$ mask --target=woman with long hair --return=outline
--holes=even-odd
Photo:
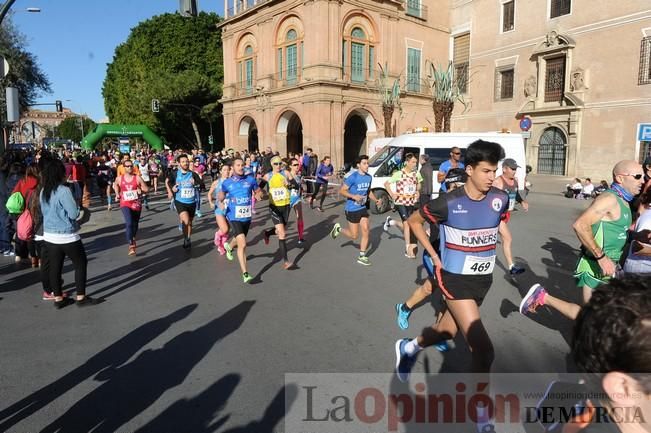
[[[36,164],[31,164],[26,168],[25,176],[20,179],[11,193],[20,192],[25,201],[25,207],[27,208],[32,196],[35,192],[39,182],[39,177],[38,168]],[[30,256],[32,260],[32,266],[36,267],[38,260],[36,257],[33,240],[24,240],[20,239],[16,235],[16,263]]]
[[[86,295],[87,269],[87,256],[79,232],[79,225],[77,221],[80,211],[69,187],[66,186],[66,176],[64,164],[60,160],[52,159],[44,163],[41,178],[43,188],[40,194],[40,203],[43,220],[43,238],[49,261],[49,287],[54,293],[54,305],[58,310],[72,302],[71,298],[64,298],[62,291],[62,275],[63,263],[66,256],[70,257],[75,270],[76,302],[79,307],[95,304],[96,300]]]
[[[228,239],[229,227],[226,217],[228,209],[227,208],[227,202],[223,203],[226,204],[222,210],[216,202],[217,195],[221,190],[222,183],[232,175],[230,164],[224,164],[221,168],[221,177],[213,182],[210,187],[208,194],[208,199],[211,209],[213,207],[218,229],[215,234],[214,242],[218,249],[220,255],[224,255],[226,252],[224,245]]]
[[[298,245],[303,244],[304,240],[303,233],[304,235],[304,226],[302,204],[302,179],[300,163],[298,158],[295,157],[289,160],[289,170],[285,173],[289,181],[290,199],[290,208],[294,209],[297,219],[298,241]]]
[[[334,173],[334,169],[331,163],[331,160],[329,156],[325,156],[319,165],[316,171],[316,179],[315,188],[310,200],[310,207],[314,208],[313,204],[315,199],[316,199],[320,189],[323,188],[323,190],[317,210],[323,213],[323,204],[327,194],[328,187],[328,183]]]

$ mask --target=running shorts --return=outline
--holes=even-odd
[[[223,210],[216,206],[214,212],[215,216],[222,216],[226,217],[227,209],[228,208],[223,209]]]
[[[577,286],[582,287],[587,286],[593,290],[602,284],[606,283],[610,278],[610,277],[602,275],[601,267],[595,260],[589,259],[585,256],[581,256],[578,262],[574,273],[574,277],[577,281]]]
[[[174,200],[174,205],[178,214],[180,215],[181,213],[186,212],[189,214],[190,218],[194,218],[196,209],[196,205],[195,203],[189,204],[182,203],[176,200]]]
[[[398,205],[396,205],[396,209],[398,212],[403,222],[407,220],[409,217],[414,211],[414,206]]]
[[[492,274],[484,275],[469,275],[455,274],[442,270],[437,275],[438,285],[446,300],[460,300],[471,299],[475,301],[480,307],[492,283]]]
[[[237,237],[238,235],[242,234],[247,237],[250,227],[251,223],[251,221],[229,221],[230,226],[233,237]]]
[[[286,226],[289,218],[290,210],[290,206],[288,205],[281,206],[277,206],[270,204],[269,206],[271,218],[274,225],[282,224]]]
[[[361,220],[363,218],[368,218],[369,216],[367,209],[366,210],[365,208],[360,210],[351,212],[347,211],[345,211],[346,218],[348,222],[355,224],[358,224]]]

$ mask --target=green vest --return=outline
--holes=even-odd
[[[618,220],[614,221],[600,221],[592,225],[592,233],[596,243],[610,259],[616,263],[620,258],[623,252],[627,239],[627,234],[632,222],[632,213],[628,204],[612,190],[608,190],[604,192],[614,194],[620,207],[620,216]]]

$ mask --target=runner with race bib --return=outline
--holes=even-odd
[[[126,236],[129,247],[128,250],[128,255],[136,255],[136,236],[142,209],[141,196],[148,191],[148,187],[140,175],[133,174],[134,165],[132,161],[125,161],[123,165],[125,173],[117,177],[113,183],[113,187],[116,195],[120,200],[120,208],[124,218],[126,229]]]
[[[174,206],[178,213],[182,231],[184,237],[183,248],[187,249],[191,247],[191,242],[192,224],[196,209],[196,195],[195,190],[201,182],[200,177],[194,172],[189,169],[189,160],[187,154],[180,154],[177,159],[180,168],[171,171],[165,182],[168,195],[168,200],[174,198]]]
[[[227,259],[233,261],[232,250],[236,245],[238,249],[237,253],[242,275],[242,281],[248,283],[254,278],[247,272],[246,251],[246,237],[250,227],[252,215],[252,193],[255,192],[257,200],[261,199],[262,193],[254,177],[244,175],[244,163],[241,157],[235,157],[233,160],[233,176],[223,182],[220,190],[217,196],[217,204],[223,211],[226,198],[228,203],[226,216],[229,221],[233,235],[233,240],[224,244]]]
[[[264,238],[265,244],[269,244],[269,238],[273,235],[278,235],[279,243],[279,249],[283,262],[284,269],[290,269],[294,264],[288,260],[286,241],[286,228],[289,217],[290,209],[290,198],[289,181],[286,173],[281,170],[284,161],[278,156],[271,158],[272,171],[265,175],[264,180],[269,184],[269,206],[271,218],[274,224],[274,228],[264,230]]]

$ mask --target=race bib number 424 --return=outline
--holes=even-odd
[[[251,206],[247,206],[236,206],[235,209],[235,216],[237,219],[246,218],[251,218],[252,214],[251,210]]]
[[[495,255],[493,255],[488,257],[466,256],[463,267],[462,274],[467,275],[481,275],[492,274],[495,262]]]

